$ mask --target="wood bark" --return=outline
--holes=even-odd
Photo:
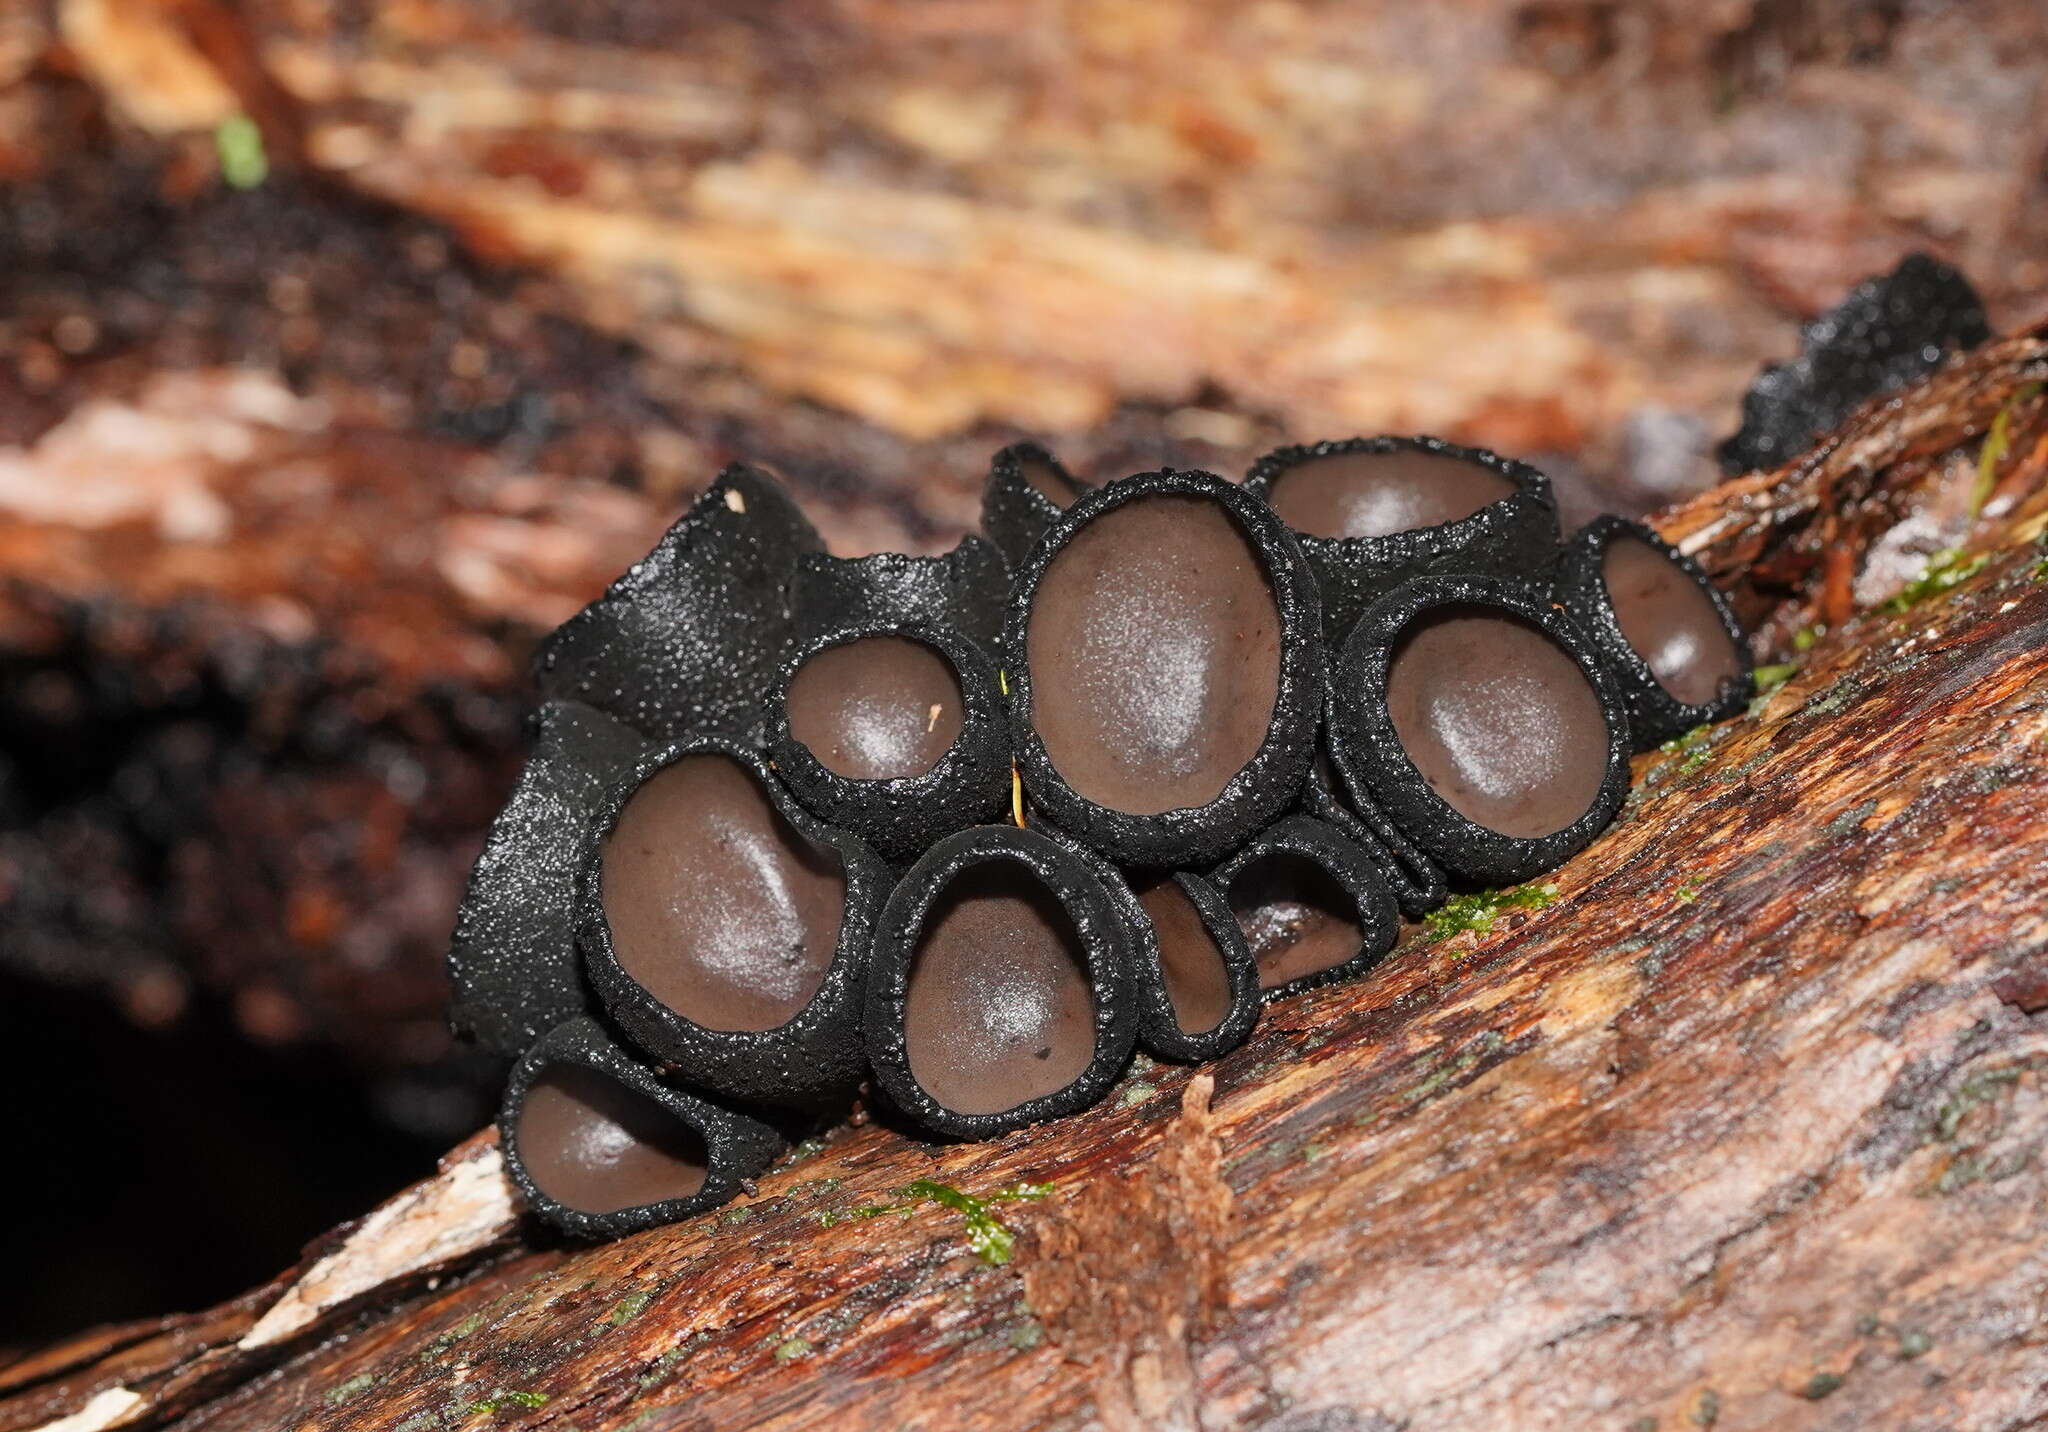
[[[1689,1428],[2018,1428],[2048,1418],[2048,1228],[2042,1221],[2048,1078],[2048,333],[1995,342],[1903,396],[1871,405],[1791,468],[1724,485],[1659,520],[1760,618],[1768,655],[1798,667],[1741,717],[1639,760],[1635,790],[1614,828],[1546,882],[1554,897],[1416,931],[1369,977],[1274,1005],[1244,1049],[1199,1071],[1141,1064],[1099,1109],[984,1146],[936,1147],[868,1123],[835,1131],[721,1213],[589,1250],[548,1246],[520,1228],[487,1134],[454,1151],[438,1176],[331,1240],[271,1286],[206,1314],[100,1333],[0,1370],[0,1428],[675,1428]],[[1045,1197],[988,1205],[1014,1240],[1007,1263],[977,1254],[962,1214],[911,1189],[921,1179],[985,1199],[1022,1181],[1051,1184]],[[1906,551],[1952,547],[1948,576],[1902,583]]]

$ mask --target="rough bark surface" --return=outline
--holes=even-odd
[[[1799,666],[1743,716],[1640,761],[1636,789],[1615,828],[1547,882],[1555,897],[1420,929],[1371,977],[1276,1004],[1244,1049],[1198,1072],[1142,1064],[1098,1110],[981,1147],[931,1147],[872,1124],[839,1131],[719,1214],[593,1249],[546,1247],[517,1236],[485,1136],[452,1153],[442,1172],[266,1289],[207,1314],[97,1334],[0,1371],[0,1428],[366,1428],[1265,1428],[2018,1428],[2048,1418],[2048,1239],[2039,1216],[2048,1166],[2048,627],[2048,335],[1997,342],[1901,398],[1869,407],[1792,468],[1722,486],[1660,521],[1763,618],[1768,654]],[[909,1187],[921,1179],[985,1199],[1024,1180],[1051,1185],[1044,1197],[989,1203],[1014,1245]],[[1902,582],[1906,551],[1955,547],[1951,578]]]

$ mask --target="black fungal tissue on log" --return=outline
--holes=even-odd
[[[1557,594],[1576,624],[1595,644],[1619,687],[1638,750],[1647,750],[1700,724],[1727,719],[1743,709],[1754,692],[1752,665],[1741,628],[1727,602],[1692,561],[1641,524],[1610,516],[1597,519],[1576,534],[1561,565]]]
[[[1547,590],[1473,577],[1430,577],[1410,582],[1374,606],[1352,630],[1332,684],[1331,755],[1345,782],[1363,790],[1446,871],[1464,880],[1495,885],[1527,879],[1562,862],[1604,830],[1626,794],[1631,735],[1619,691],[1591,642],[1547,600]]]
[[[1094,864],[1066,845],[1036,830],[996,824],[959,832],[937,843],[903,878],[884,909],[877,932],[867,998],[867,1052],[880,1087],[897,1108],[926,1130],[948,1138],[985,1138],[1085,1108],[1099,1100],[1122,1072],[1133,1050],[1134,1014],[1129,985],[1131,931]]]
[[[1908,255],[1891,273],[1865,281],[1836,306],[1801,329],[1801,355],[1790,362],[1765,366],[1744,397],[1740,430],[1720,445],[1716,456],[1727,475],[1772,468],[1802,453],[1867,400],[1921,379],[1952,355],[1986,342],[1992,334],[1981,299],[1961,272],[1923,253]]]
[[[1245,477],[1244,489],[1263,498],[1295,533],[1320,586],[1326,641],[1337,648],[1372,602],[1411,578],[1445,572],[1523,578],[1554,563],[1561,543],[1555,499],[1548,478],[1527,464],[1432,438],[1376,437],[1280,448],[1257,461]]]
[[[587,1016],[564,1022],[534,1044],[511,1073],[499,1119],[507,1170],[533,1210],[560,1231],[586,1238],[611,1238],[688,1216],[730,1201],[744,1181],[765,1170],[786,1147],[783,1138],[765,1123],[683,1092],[630,1058]]]
[[[971,536],[945,557],[922,558],[891,554],[851,560],[809,555],[800,559],[792,588],[800,642],[784,666],[768,705],[767,746],[777,772],[803,805],[823,820],[862,835],[886,860],[905,866],[946,833],[997,818],[1009,800],[1011,765],[1008,719],[992,654],[1008,584],[1007,570],[992,546]]]
[[[1244,484],[1168,469],[1090,487],[1032,443],[998,453],[984,494],[984,533],[939,556],[834,557],[772,479],[730,467],[650,553],[542,646],[534,750],[474,869],[449,952],[456,1029],[514,1064],[499,1122],[512,1175],[540,1219],[572,1237],[607,1238],[716,1206],[784,1147],[774,1128],[842,1112],[865,1078],[878,1102],[937,1139],[984,1139],[1096,1104],[1142,1048],[1159,1059],[1207,1061],[1240,1045],[1269,1001],[1368,972],[1450,889],[1522,881],[1553,868],[1600,834],[1625,798],[1630,750],[1741,710],[1754,685],[1743,632],[1698,568],[1642,525],[1604,517],[1562,544],[1548,481],[1522,462],[1428,438],[1377,437],[1281,449],[1258,462]],[[1778,443],[1847,393],[1983,335],[1965,284],[1940,266],[1912,259],[1809,329],[1808,355],[1759,382],[1742,442]]]
[[[995,456],[983,493],[982,528],[1013,570],[1020,569],[1042,536],[1062,513],[1093,488],[1070,473],[1046,448],[1027,442],[1006,447]]]
[[[1054,823],[1118,863],[1155,868],[1201,867],[1214,862],[1298,800],[1312,760],[1322,700],[1324,659],[1315,583],[1292,535],[1255,496],[1211,474],[1168,470],[1118,480],[1082,498],[1047,531],[1017,577],[1004,636],[1016,761],[1024,788]]]
[[[810,1103],[843,1094],[857,1084],[864,1070],[860,1024],[866,960],[890,878],[886,866],[859,837],[816,821],[784,792],[764,760],[740,744],[714,736],[664,749],[617,788],[595,822],[582,869],[579,938],[587,972],[607,1011],[632,1040],[698,1088],[750,1103]]]

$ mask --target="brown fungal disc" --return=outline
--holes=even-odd
[[[968,869],[944,890],[928,912],[912,959],[904,1008],[904,1043],[910,1073],[935,1102],[959,1114],[995,1114],[1066,1088],[1086,1071],[1095,1053],[1094,1003],[1079,935],[1060,901],[1028,868],[1015,861],[998,861]]]
[[[1516,491],[1514,483],[1500,473],[1461,457],[1405,448],[1388,450],[1340,452],[1308,460],[1286,470],[1274,484],[1269,500],[1276,513],[1298,532],[1329,539],[1379,537],[1459,520]]]
[[[1647,665],[1660,685],[1676,700],[1696,707],[1717,699],[1724,683],[1742,678],[1742,660],[1711,598],[1690,575],[1649,544],[1633,537],[1620,536],[1609,542],[1601,558],[1601,571],[1622,634]]]
[[[1231,1011],[1230,977],[1222,954],[1197,908],[1171,876],[1161,876],[1137,891],[1137,898],[1153,924],[1164,983],[1179,1028],[1189,1035],[1204,1034],[1216,1028]]]
[[[1232,882],[1227,895],[1258,969],[1260,987],[1267,990],[1341,964],[1357,955],[1364,940],[1363,924],[1356,903],[1340,882],[1318,862],[1295,851],[1275,850],[1248,863]]]
[[[543,1071],[530,1088],[519,1113],[516,1136],[520,1158],[533,1182],[550,1198],[579,1212],[599,1214],[692,1196],[704,1186],[710,1160],[701,1135],[644,1095],[591,1068],[557,1063]]]
[[[789,683],[787,702],[790,733],[832,773],[851,780],[907,779],[926,773],[944,757],[962,730],[964,703],[958,676],[944,656],[922,642],[895,636],[869,636],[827,647],[803,663]]]
[[[779,815],[749,771],[723,755],[685,755],[650,778],[627,802],[604,845],[601,898],[618,964],[650,994],[678,1014],[710,1030],[761,1031],[784,1025],[810,1002],[834,957],[846,891],[844,871],[834,852],[805,838]]]
[[[1074,534],[1045,571],[1031,608],[1027,639],[1032,681],[1031,720],[1058,775],[1076,794],[1103,807],[1139,815],[1207,805],[1255,757],[1273,721],[1281,671],[1282,622],[1269,577],[1249,542],[1220,503],[1203,498],[1163,494],[1136,498],[1101,515]]]
[[[1531,623],[1481,607],[1447,606],[1428,611],[1402,634],[1387,673],[1387,703],[1395,733],[1408,757],[1438,796],[1473,823],[1515,838],[1536,838],[1564,829],[1585,814],[1599,794],[1606,774],[1608,732],[1598,692],[1570,654]]]

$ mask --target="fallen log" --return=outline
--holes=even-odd
[[[1197,1073],[1143,1062],[1096,1111],[977,1147],[934,1147],[866,1122],[815,1142],[721,1213],[588,1250],[548,1246],[517,1221],[487,1134],[452,1152],[439,1175],[326,1242],[271,1286],[204,1315],[98,1333],[0,1369],[0,1429],[78,1432],[175,1424],[182,1428],[1071,1428],[2018,1427],[2048,1416],[2048,1364],[2036,1313],[2048,1289],[2042,1148],[2048,1135],[2048,431],[2048,333],[1992,343],[1908,393],[1870,405],[1791,467],[1725,484],[1659,522],[1758,615],[1772,670],[1749,714],[1643,757],[1625,814],[1598,843],[1515,901],[1456,900],[1368,978],[1276,1004],[1245,1047]]]

